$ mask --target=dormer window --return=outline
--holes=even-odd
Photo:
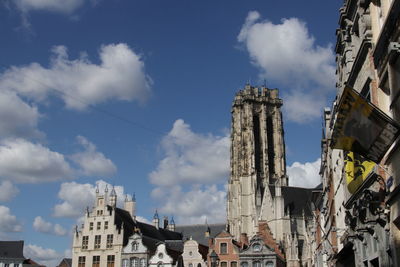
[[[135,242],[132,242],[131,246],[132,244],[132,251],[137,251],[138,249],[138,242],[134,241]]]

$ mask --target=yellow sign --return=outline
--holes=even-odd
[[[334,128],[332,135],[331,147],[355,152],[375,162],[379,163],[389,148],[393,143],[399,134],[399,126],[389,117],[380,110],[358,94],[355,90],[349,87],[345,87],[340,100],[339,105],[335,114],[336,116]]]
[[[345,173],[348,190],[353,195],[372,171],[373,171],[376,164],[373,162],[365,159],[361,156],[353,152],[349,151],[344,153],[345,161]]]

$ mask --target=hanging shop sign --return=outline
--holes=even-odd
[[[352,151],[363,156],[368,159],[373,161],[379,163],[389,148],[400,134],[400,126],[392,119],[371,103],[362,97],[353,89],[349,87],[345,87],[336,113],[336,118],[331,143],[331,147],[348,151]]]
[[[362,184],[369,175],[374,169],[377,163],[368,160],[363,157],[362,156],[350,151],[344,151],[345,168],[345,172],[346,180],[348,191],[353,195],[356,191]]]

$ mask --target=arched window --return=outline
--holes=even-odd
[[[261,267],[261,262],[259,261],[253,261],[253,267]]]
[[[137,251],[138,249],[138,242],[134,241],[135,242],[132,242],[131,246],[132,244],[132,251]]]
[[[163,267],[163,263],[162,262],[158,262],[157,267]]]
[[[140,259],[140,267],[146,267],[146,260],[147,259],[144,258]]]
[[[240,266],[241,264],[241,267],[248,267],[248,262],[244,261],[245,262],[241,262]]]
[[[123,259],[122,262],[122,267],[129,267],[129,260],[127,259]]]
[[[266,267],[274,267],[274,263],[272,261],[268,261],[267,263],[266,261]]]
[[[193,267],[193,264],[191,263],[189,263],[189,267]]]

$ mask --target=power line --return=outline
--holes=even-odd
[[[60,90],[32,77],[25,75],[25,77],[37,83],[54,91],[63,96],[65,96],[83,104],[92,110],[102,113],[110,117],[131,125],[142,129],[156,135],[160,136],[164,136],[166,134],[159,131],[143,125],[139,123],[130,120],[117,114],[115,114],[104,109],[97,107],[86,100],[77,97],[64,91]]]

